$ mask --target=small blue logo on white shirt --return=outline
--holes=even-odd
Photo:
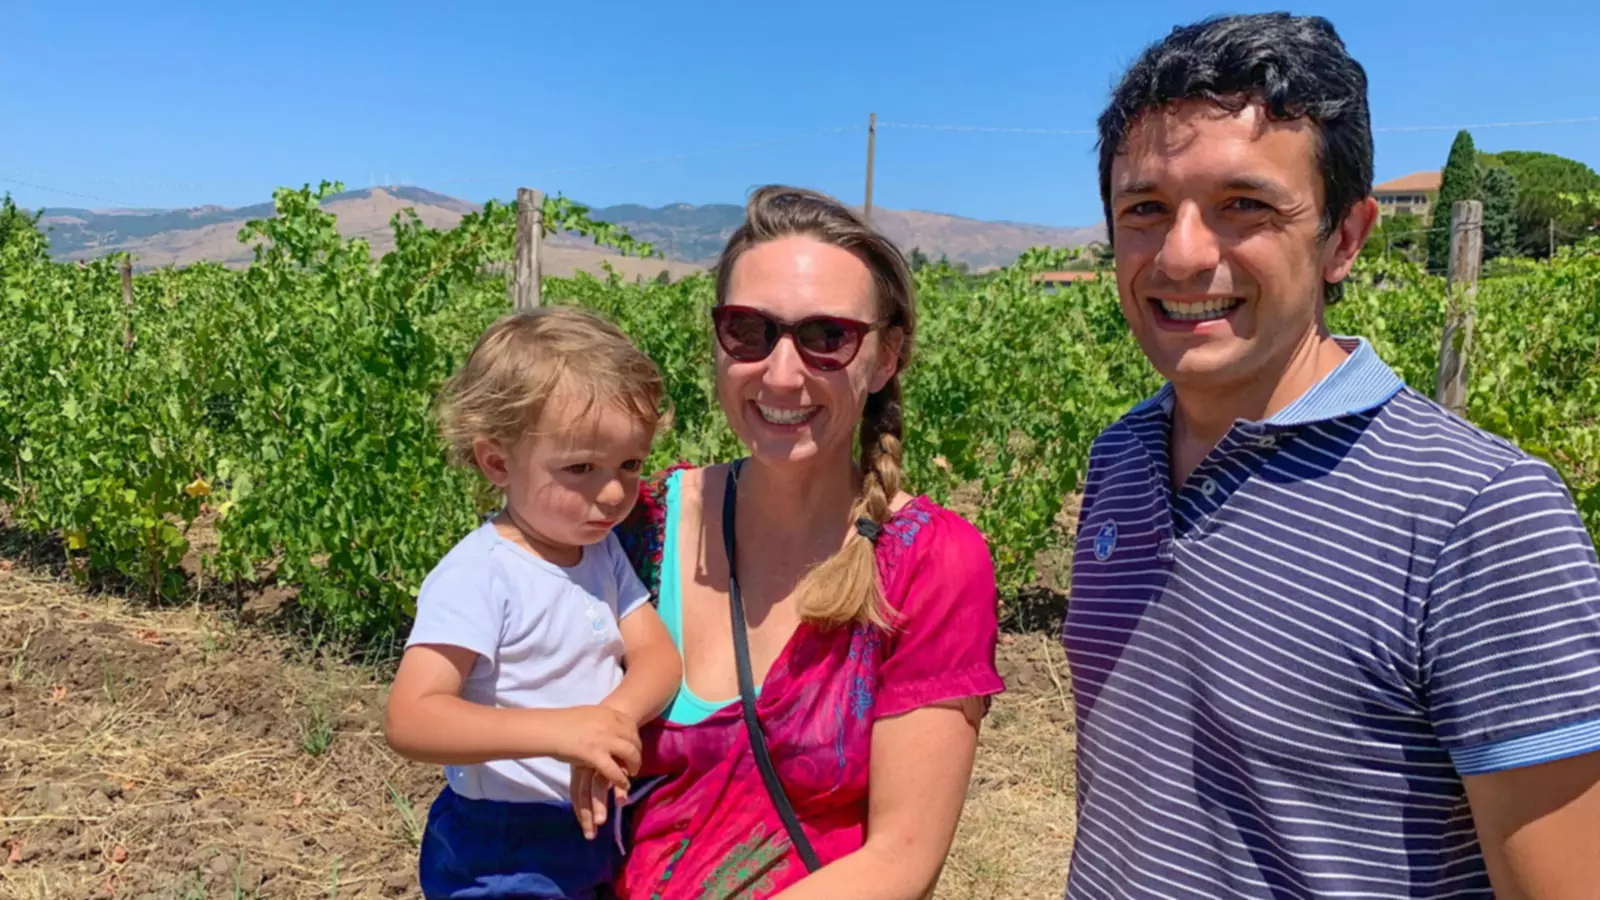
[[[1117,535],[1117,527],[1113,520],[1101,526],[1094,540],[1094,552],[1097,559],[1101,561],[1107,560],[1111,555],[1116,547]]]

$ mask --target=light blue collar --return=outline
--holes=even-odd
[[[1334,336],[1336,340],[1350,355],[1303,395],[1260,424],[1277,427],[1300,426],[1366,412],[1382,405],[1405,387],[1404,382],[1394,370],[1381,359],[1365,338]],[[1169,417],[1175,401],[1174,387],[1168,381],[1157,393],[1134,408],[1130,414],[1149,415],[1156,412]]]

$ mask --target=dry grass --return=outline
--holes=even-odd
[[[996,699],[986,722],[959,832],[940,884],[939,897],[1008,899],[1061,898],[1075,827],[1073,803],[1075,779],[1070,689],[1061,645],[1041,634],[1012,637],[1001,649],[1000,664],[1009,692]]]
[[[89,595],[0,558],[0,896],[28,900],[72,898],[363,898],[415,896],[415,853],[421,823],[439,782],[435,768],[403,762],[389,751],[380,735],[383,684],[373,668],[346,665],[204,610],[136,611],[120,598]],[[940,898],[1059,898],[1073,832],[1070,697],[1060,647],[1043,636],[1019,636],[1002,648],[1001,663],[1012,691],[997,700],[987,724],[963,822],[940,888]]]

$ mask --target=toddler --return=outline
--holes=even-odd
[[[611,530],[634,506],[644,460],[664,414],[664,387],[656,366],[613,325],[577,308],[549,307],[503,318],[486,330],[463,367],[445,386],[438,418],[456,462],[475,468],[505,496],[502,510],[458,542],[423,581],[415,619],[385,713],[389,745],[406,758],[444,765],[447,783],[430,809],[419,860],[421,887],[426,898],[490,897],[591,898],[604,895],[621,860],[621,835],[597,839],[598,827],[617,820],[640,761],[639,727],[665,710],[681,681],[681,662],[670,637]]]

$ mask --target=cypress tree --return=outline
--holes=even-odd
[[[1477,155],[1473,141],[1469,133],[1463,129],[1455,138],[1444,169],[1437,201],[1433,207],[1428,244],[1429,270],[1437,274],[1445,273],[1449,263],[1450,228],[1453,205],[1456,201],[1482,199],[1479,177]]]
[[[1518,249],[1517,180],[1510,170],[1501,165],[1490,165],[1484,167],[1481,173],[1481,184],[1484,207],[1484,255],[1486,259],[1515,256]]]

